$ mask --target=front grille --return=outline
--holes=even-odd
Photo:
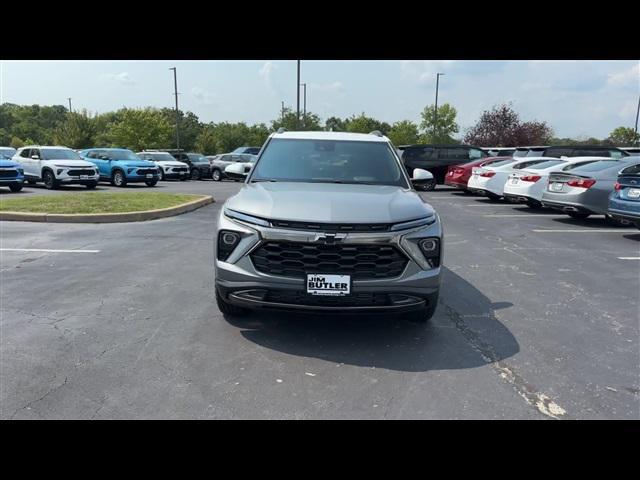
[[[176,167],[172,169],[174,170],[172,171],[177,172],[186,172],[189,170],[185,167]]]
[[[0,170],[0,178],[12,178],[17,176],[17,171],[15,170]]]
[[[302,222],[278,220],[270,220],[273,227],[289,229],[294,229],[329,232],[362,232],[385,231],[389,231],[392,224],[357,224],[335,223],[320,223]]]
[[[66,173],[70,176],[74,176],[87,175],[91,176],[95,175],[95,170],[91,169],[82,170],[78,170],[72,169]]]
[[[388,294],[376,293],[355,293],[348,296],[317,296],[311,295],[301,292],[282,290],[269,290],[264,301],[275,303],[315,306],[342,306],[346,307],[363,306],[387,306],[391,304]]]
[[[142,168],[138,168],[136,172],[137,175],[156,174],[158,173],[156,169],[147,168],[147,169]]]
[[[307,273],[321,273],[351,275],[353,279],[377,279],[397,277],[402,273],[408,261],[406,257],[394,246],[390,245],[362,244],[335,244],[331,245],[275,241],[269,241],[263,244],[250,255],[256,270],[270,274],[301,278],[305,279]]]

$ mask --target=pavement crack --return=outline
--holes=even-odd
[[[9,418],[12,419],[21,411],[25,409],[29,408],[33,405],[41,401],[48,396],[53,393],[67,384],[68,378],[69,377],[65,376],[64,382],[52,388],[39,398],[31,401],[14,411],[14,413]]]
[[[566,415],[566,411],[556,403],[547,395],[536,390],[537,389],[516,372],[514,368],[507,363],[501,360],[495,352],[493,346],[483,340],[478,333],[472,330],[461,315],[454,309],[441,301],[440,303],[445,307],[447,317],[452,321],[455,327],[463,336],[467,341],[481,356],[486,363],[490,365],[498,373],[499,377],[512,386],[518,394],[530,405],[534,407],[541,413],[546,416],[556,419]]]

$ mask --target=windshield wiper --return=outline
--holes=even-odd
[[[252,178],[251,183],[264,182],[276,182],[279,180],[271,179],[253,179]]]

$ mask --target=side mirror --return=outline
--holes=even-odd
[[[31,158],[35,160],[39,160],[41,158],[37,155],[32,155]]]
[[[234,179],[245,179],[248,175],[252,167],[246,168],[245,163],[235,163],[230,165],[225,168],[225,173],[229,178]]]
[[[413,176],[411,180],[414,186],[422,186],[427,184],[431,182],[434,178],[432,173],[426,170],[417,168],[413,170]]]

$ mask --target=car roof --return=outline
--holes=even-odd
[[[32,148],[40,148],[38,149],[47,148],[52,148],[63,149],[74,150],[70,148],[65,146],[57,145],[26,145],[24,146],[19,149]]]
[[[489,148],[478,147],[474,145],[464,144],[414,144],[410,145],[407,145],[405,148],[429,147],[436,148],[451,148],[460,147],[473,148],[481,150],[486,150]]]
[[[388,138],[384,136],[379,136],[372,134],[337,132],[311,131],[303,131],[299,132],[291,132],[273,133],[271,138],[286,139],[298,139],[321,140],[348,141],[379,142],[389,142]]]

